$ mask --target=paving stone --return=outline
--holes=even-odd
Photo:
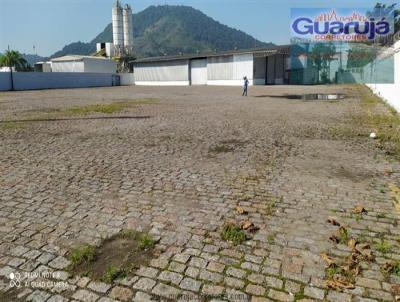
[[[272,300],[262,297],[258,297],[254,296],[251,298],[251,302],[272,302]]]
[[[200,272],[200,269],[192,267],[188,267],[185,272],[186,275],[193,278],[197,278]]]
[[[77,283],[77,287],[78,286],[82,288],[86,287],[89,283],[90,282],[90,278],[86,277],[83,277],[79,279]]]
[[[260,270],[260,266],[256,264],[249,262],[245,262],[243,263],[242,263],[240,267],[243,269],[250,270],[250,271],[259,272]]]
[[[162,283],[158,283],[154,288],[152,291],[152,293],[158,296],[164,297],[173,300],[177,300],[181,291],[173,287]]]
[[[52,254],[44,252],[44,253],[41,254],[39,258],[37,258],[37,262],[38,261],[43,264],[47,264],[52,260],[55,258],[56,258],[56,256]]]
[[[221,274],[210,272],[206,270],[201,270],[200,273],[199,278],[202,280],[208,281],[212,282],[217,283],[222,281],[223,277]]]
[[[10,251],[10,255],[15,256],[21,256],[29,251],[29,248],[22,246],[16,246],[15,248]]]
[[[186,267],[184,264],[172,261],[169,266],[169,270],[180,273],[185,272],[183,271],[187,268]]]
[[[168,259],[162,258],[156,258],[158,259],[153,259],[150,261],[150,265],[157,268],[163,269],[167,267],[169,262]]]
[[[279,291],[272,289],[270,289],[268,293],[268,297],[269,297],[272,299],[284,302],[289,302],[294,301],[294,296],[291,295],[285,292]]]
[[[112,289],[109,295],[110,298],[123,301],[130,301],[133,295],[133,291],[125,287],[117,286],[113,288]]]
[[[191,257],[190,254],[176,254],[173,258],[173,260],[178,261],[176,262],[185,263],[183,264],[187,263],[187,262],[190,258]]]
[[[204,259],[197,257],[192,257],[189,263],[189,265],[194,267],[201,268],[205,268],[207,265],[208,261]]]
[[[301,284],[288,280],[286,280],[285,283],[285,291],[289,292],[294,294],[300,292],[301,288]]]
[[[162,271],[158,277],[158,279],[178,285],[181,281],[183,277],[182,275],[177,273],[166,271]]]
[[[195,280],[190,278],[185,278],[181,281],[180,286],[183,289],[189,290],[194,292],[198,292],[201,286],[201,282]]]
[[[23,255],[23,257],[33,260],[39,257],[42,253],[40,251],[36,250],[31,250],[29,251]]]
[[[64,269],[68,267],[70,263],[70,261],[63,257],[59,256],[50,262],[49,263],[48,265],[53,268],[58,269]]]
[[[39,302],[43,302],[47,301],[50,297],[52,295],[44,291],[36,290],[26,298],[26,301]]]
[[[117,302],[117,300],[106,297],[101,297],[103,298],[99,298],[101,299],[97,301],[99,302]]]
[[[265,279],[266,284],[270,287],[280,289],[282,289],[283,285],[283,281],[280,279],[270,276],[266,276]]]
[[[215,285],[206,284],[203,286],[202,293],[208,296],[210,296],[214,297],[222,295],[224,291],[224,287]]]
[[[263,296],[265,293],[265,288],[264,288],[261,286],[252,284],[248,284],[245,290],[247,293],[252,295],[259,296]]]
[[[137,292],[135,295],[135,297],[133,299],[134,302],[148,302],[155,301],[152,298],[152,296],[146,293],[142,292]]]
[[[51,296],[46,302],[67,302],[70,301],[66,298],[60,295],[53,295],[55,296]]]
[[[247,278],[250,282],[257,284],[261,284],[264,283],[265,276],[260,274],[251,273]]]
[[[379,281],[371,279],[359,277],[356,280],[356,285],[369,288],[377,289],[381,289],[381,284]]]
[[[207,270],[209,270],[215,272],[222,273],[224,271],[225,267],[225,265],[212,261],[210,262],[209,262],[207,266]]]
[[[111,285],[102,282],[98,282],[92,281],[92,283],[91,281],[87,287],[88,288],[94,291],[99,293],[103,293],[103,294],[107,292],[111,287]]]
[[[246,254],[244,258],[247,261],[252,262],[257,264],[261,264],[263,260],[263,257],[256,256],[254,255]]]
[[[304,289],[304,294],[309,297],[317,299],[323,300],[325,294],[324,290],[314,287],[306,286]]]
[[[245,275],[246,277],[247,272],[244,270],[239,269],[231,267],[229,267],[226,272],[226,274],[237,278],[244,278]]]
[[[227,299],[230,301],[248,301],[249,299],[248,295],[241,291],[240,291],[233,289],[227,289],[226,292]]]
[[[239,259],[242,258],[243,254],[239,252],[229,249],[225,249],[220,252],[221,255],[229,256],[230,257]]]
[[[144,267],[142,265],[136,273],[137,275],[150,278],[155,278],[157,276],[158,272],[158,270],[150,267]]]
[[[352,298],[351,299],[351,295],[348,294],[330,290],[328,293],[327,298],[328,301],[337,302],[350,302]]]
[[[98,300],[99,298],[100,297],[96,294],[87,290],[83,289],[78,289],[72,296],[72,298],[75,299],[79,301],[90,302],[94,302]]]
[[[140,278],[133,286],[134,289],[145,291],[149,291],[156,285],[156,281],[153,280],[148,278]]]
[[[224,281],[227,286],[239,289],[243,288],[245,284],[245,282],[239,279],[231,277],[225,277]]]

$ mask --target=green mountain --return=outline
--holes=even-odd
[[[144,10],[138,13],[133,15],[133,25],[135,48],[135,53],[138,58],[145,57],[167,55],[175,55],[180,53],[187,54],[200,52],[232,50],[233,49],[245,49],[257,47],[265,47],[273,45],[272,43],[264,43],[241,31],[231,28],[216,21],[206,15],[200,11],[188,6],[175,6],[166,5],[162,6],[151,6]],[[65,46],[62,50],[55,53],[52,57],[56,57],[69,54],[77,54],[86,55],[94,53],[96,49],[96,42],[112,42],[112,27],[111,22],[95,39],[88,43],[80,42],[76,42]]]

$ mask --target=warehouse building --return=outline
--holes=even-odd
[[[140,59],[132,62],[133,64],[136,85],[203,85],[243,85],[243,77],[247,76],[251,85],[264,85],[285,84],[289,83],[290,56],[289,51],[289,46],[279,46],[270,48],[225,52],[199,55],[160,57]]]
[[[51,60],[51,68],[52,72],[75,72],[98,73],[116,73],[117,69],[117,65],[116,61],[109,59],[101,57],[87,56],[73,55],[63,56],[64,57],[55,58]]]

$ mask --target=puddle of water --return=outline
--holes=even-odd
[[[340,100],[345,98],[345,95],[341,94],[305,94],[303,95],[302,95],[301,99],[306,101],[319,100],[325,100],[329,101]]]

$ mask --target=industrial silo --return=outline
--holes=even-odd
[[[127,4],[126,4],[123,10],[123,21],[124,39],[124,43],[125,49],[127,54],[132,54],[133,52],[133,32],[132,15],[132,11],[131,7]]]
[[[113,42],[117,52],[119,56],[120,54],[121,56],[124,45],[124,41],[123,22],[123,10],[120,4],[119,0],[117,0],[112,10],[112,14],[113,36]]]

